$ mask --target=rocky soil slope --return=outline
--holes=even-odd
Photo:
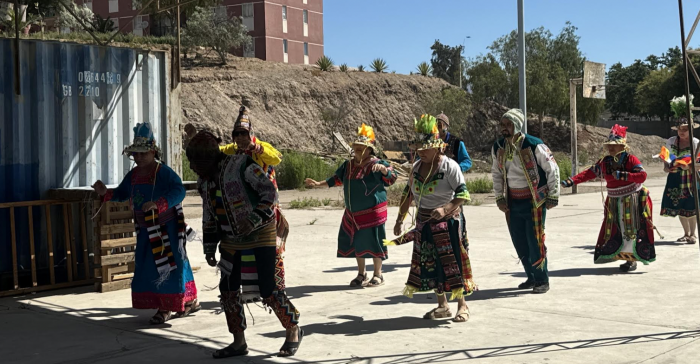
[[[319,152],[327,152],[332,143],[328,125],[321,120],[324,108],[340,106],[345,101],[352,110],[342,125],[335,127],[350,142],[357,127],[364,122],[374,127],[380,142],[405,140],[412,136],[412,118],[423,113],[423,103],[445,87],[454,87],[441,80],[414,75],[380,74],[369,72],[320,72],[312,66],[290,65],[243,58],[231,57],[228,65],[221,67],[196,66],[184,67],[182,75],[182,93],[183,123],[191,122],[199,129],[208,129],[227,141],[241,103],[251,108],[254,126],[259,137],[283,149]],[[488,152],[498,134],[498,121],[507,108],[494,102],[474,106],[472,115],[467,122],[467,132],[462,136],[470,152],[484,160],[488,160]],[[580,127],[578,135],[580,156],[595,161],[603,151],[601,143],[607,138],[608,130],[589,126]],[[570,153],[570,129],[563,123],[548,121],[545,125],[544,141],[555,151]],[[631,134],[628,138],[633,152],[648,163],[664,142],[660,137]],[[539,124],[532,117],[529,124],[529,133],[540,137]]]

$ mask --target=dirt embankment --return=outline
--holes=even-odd
[[[392,74],[381,74],[366,72],[319,72],[312,66],[290,65],[243,58],[232,58],[228,65],[223,67],[196,67],[182,70],[182,102],[184,123],[189,122],[199,129],[206,129],[228,140],[241,103],[250,108],[254,127],[258,136],[282,149],[291,149],[303,151],[326,152],[332,144],[329,125],[322,121],[322,111],[329,107],[338,107],[344,103],[352,110],[342,124],[334,127],[349,143],[362,121],[374,127],[379,142],[405,140],[412,134],[412,124],[414,115],[420,114],[424,100],[449,85],[440,79]]]
[[[446,87],[453,87],[442,80],[414,75],[380,74],[369,72],[320,72],[314,66],[292,65],[261,61],[256,59],[231,57],[228,65],[213,67],[192,66],[183,68],[182,91],[183,122],[193,123],[197,128],[211,131],[228,141],[240,105],[244,104],[251,109],[254,127],[259,137],[274,144],[279,148],[315,152],[328,152],[331,145],[330,125],[322,120],[322,112],[329,107],[338,107],[344,103],[351,110],[345,120],[331,129],[339,131],[348,142],[352,140],[357,127],[363,122],[375,127],[379,143],[406,140],[412,137],[412,122],[414,117],[422,113],[424,102]],[[490,149],[499,134],[498,121],[507,108],[492,101],[473,106],[472,116],[466,121],[466,132],[461,136],[476,161],[477,170],[490,170]],[[580,160],[584,165],[595,161],[603,152],[602,142],[607,139],[608,129],[580,125],[578,135],[579,156],[589,160]],[[570,153],[570,131],[567,124],[549,120],[545,122],[544,140],[554,152]],[[645,164],[656,163],[651,158],[665,142],[661,137],[630,134],[628,140],[632,150]],[[539,124],[531,114],[528,129],[531,134],[540,137]]]

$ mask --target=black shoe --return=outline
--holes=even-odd
[[[624,272],[631,272],[636,270],[637,268],[637,263],[635,262],[627,262],[621,265],[620,266],[620,270]]]
[[[541,283],[536,283],[534,284],[533,293],[538,294],[543,294],[549,291],[549,286],[548,282],[539,282]]]
[[[532,280],[529,279],[519,285],[518,288],[519,289],[530,289],[534,288],[535,284],[536,283]]]

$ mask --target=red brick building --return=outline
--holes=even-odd
[[[119,29],[130,21],[133,16],[137,14],[139,10],[135,7],[132,0],[74,0],[78,4],[85,4],[88,8],[92,9],[93,13],[98,14],[105,19],[110,18],[114,23],[116,28]],[[150,22],[150,18],[148,14],[142,14],[130,24],[126,25],[122,32],[125,33],[131,33],[142,36],[149,35],[151,26]]]
[[[271,61],[300,64],[314,64],[324,53],[323,16],[323,0],[265,0],[253,2],[249,0],[222,0],[221,11],[225,5],[228,15],[241,16],[253,39],[253,45],[245,50],[244,56],[258,58]]]
[[[253,39],[253,44],[237,55],[272,61],[299,64],[314,64],[324,53],[323,16],[323,0],[222,0],[216,11],[226,11],[229,16],[241,16]],[[114,21],[117,28],[127,23],[138,11],[133,5],[132,0],[74,0],[79,4],[85,4],[105,19],[109,17]],[[144,14],[126,27],[122,32],[140,35],[149,35],[154,24],[150,24],[150,17]]]

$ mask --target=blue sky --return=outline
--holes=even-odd
[[[466,36],[471,36],[466,42],[465,58],[488,53],[487,47],[497,38],[517,28],[517,0],[324,0],[324,13],[325,53],[337,64],[347,63],[351,68],[361,64],[366,66],[375,58],[380,57],[386,60],[391,70],[406,74],[415,70],[420,61],[430,61],[431,53],[430,47],[436,39],[451,46],[461,44]],[[605,63],[608,67],[617,62],[627,65],[638,59],[643,59],[652,54],[660,55],[670,47],[680,46],[680,35],[677,0],[525,0],[525,26],[527,30],[543,26],[556,34],[564,27],[566,21],[571,21],[578,29],[581,50],[590,61]],[[685,32],[689,32],[700,7],[700,0],[684,0]],[[690,46],[700,47],[700,28]]]

